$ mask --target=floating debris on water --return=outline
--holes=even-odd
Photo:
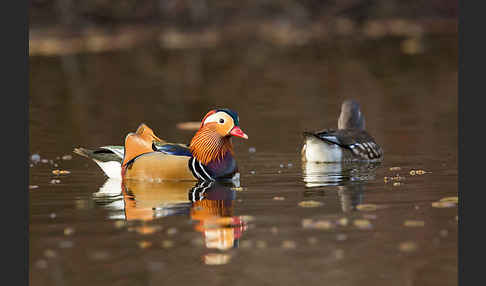
[[[361,204],[357,205],[356,209],[362,211],[376,211],[378,208],[378,206],[374,204]]]
[[[373,214],[364,214],[363,213],[362,218],[371,220],[375,220],[377,217],[377,215]]]
[[[171,240],[163,240],[161,244],[162,247],[165,248],[170,248],[174,246],[174,242]]]
[[[185,122],[177,123],[176,126],[178,129],[185,130],[197,130],[200,128],[201,124],[200,122],[192,121],[190,122]]]
[[[389,170],[392,171],[400,171],[401,169],[401,167],[390,167]]]
[[[298,203],[298,206],[308,208],[315,207],[319,207],[323,205],[323,203],[318,201],[308,200],[310,201],[302,201]]]
[[[229,263],[231,259],[231,255],[227,254],[217,253],[210,253],[205,255],[204,255],[203,259],[205,264],[208,265],[221,265]]]
[[[303,219],[302,222],[302,227],[308,229],[315,229],[328,230],[333,228],[333,223],[327,220],[317,220],[315,221],[311,219]]]
[[[277,196],[272,198],[274,199],[272,200],[276,200],[281,201],[285,200],[285,197]]]
[[[253,169],[252,171],[251,169],[250,174],[254,175],[256,173]]]
[[[114,222],[115,229],[116,228],[121,228],[125,226],[126,225],[126,221],[120,220],[118,220]]]
[[[408,173],[412,176],[418,175],[422,175],[427,173],[431,173],[432,172],[427,172],[423,170],[412,170]]]
[[[32,155],[31,156],[31,161],[35,162],[33,163],[38,163],[41,159],[40,155],[38,154],[34,154]]]
[[[385,176],[384,178],[384,182],[387,183],[390,181],[397,182],[404,181],[406,178],[404,176],[400,176],[398,173],[396,176],[389,177]]]
[[[287,166],[289,168],[293,167],[293,164],[292,163],[288,163]]]
[[[297,246],[296,242],[289,240],[284,240],[282,243],[282,248],[287,249],[295,249]]]
[[[280,170],[278,170],[277,173],[280,174],[283,172]]]
[[[372,225],[370,221],[365,219],[357,219],[353,221],[353,225],[360,229],[369,229],[373,226]]]
[[[417,244],[415,242],[411,241],[407,241],[399,244],[399,250],[403,252],[411,252],[416,250],[417,248]]]
[[[432,207],[437,208],[445,208],[456,207],[457,205],[458,204],[453,202],[447,201],[437,201],[432,203]]]
[[[140,241],[137,243],[140,248],[144,249],[149,247],[153,244],[151,242],[147,241]]]
[[[52,173],[56,175],[66,174],[70,174],[72,172],[65,170],[61,170],[55,169],[57,170],[53,170]]]
[[[73,158],[72,155],[64,155],[63,157],[62,155],[62,160],[71,160]]]
[[[254,147],[250,147],[248,150],[249,153],[255,153],[256,152],[256,148]]]
[[[395,182],[394,181],[393,186],[400,186],[404,184],[401,182]]]
[[[457,204],[458,202],[458,197],[456,196],[454,197],[445,197],[439,200],[441,202],[452,202]]]
[[[401,45],[401,51],[405,54],[413,55],[423,53],[425,49],[423,43],[423,42],[420,37],[411,37],[406,39],[405,39],[401,42],[400,47]]]
[[[49,182],[52,184],[57,184],[61,183],[61,180],[57,179],[53,179]]]
[[[70,227],[66,227],[64,230],[64,235],[68,236],[74,234],[75,231],[74,228]]]
[[[57,256],[57,254],[54,250],[50,249],[46,249],[44,252],[44,256],[48,258],[53,258]]]
[[[347,226],[349,222],[350,221],[346,218],[341,218],[337,220],[336,224],[342,226]]]
[[[148,235],[152,234],[161,229],[161,227],[159,226],[146,226],[146,225],[144,226],[136,227],[135,230],[138,233],[144,235]]]
[[[272,234],[278,234],[278,228],[274,226],[275,227],[271,227],[270,230]]]
[[[50,161],[46,159],[41,159],[41,163],[47,163]]]
[[[324,230],[328,230],[333,228],[333,226],[332,222],[325,220],[320,220],[313,223],[313,228],[318,229]]]
[[[425,222],[420,220],[405,220],[403,224],[404,226],[409,227],[423,227],[425,224]]]
[[[448,235],[448,230],[444,229],[439,232],[440,236],[445,237],[449,236]]]
[[[253,216],[247,215],[246,215],[239,216],[239,219],[244,222],[247,223],[251,222],[255,220],[255,217]]]
[[[304,228],[308,228],[312,226],[313,222],[313,220],[311,219],[306,218],[308,219],[303,219],[302,222],[302,227]]]
[[[178,231],[176,228],[172,227],[168,229],[167,232],[168,235],[173,235],[177,233]]]
[[[279,166],[280,168],[284,168],[286,166],[284,164],[280,164]]]
[[[52,213],[48,216],[52,219],[56,218],[57,215],[54,213]]]
[[[334,254],[335,258],[339,260],[344,258],[344,250],[340,249],[336,249],[334,252]]]
[[[245,189],[242,187],[232,187],[231,190],[238,191],[242,191]]]
[[[40,187],[37,185],[29,185],[29,189],[36,189]]]

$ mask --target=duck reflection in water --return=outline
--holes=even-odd
[[[214,182],[159,182],[133,181],[127,180],[122,183],[116,179],[108,179],[98,192],[94,193],[93,197],[96,203],[109,210],[109,219],[123,219],[127,221],[150,221],[162,217],[178,215],[189,215],[196,223],[194,229],[202,233],[206,247],[224,250],[237,247],[239,239],[248,226],[239,216],[233,216],[233,203],[236,197],[235,185],[230,182],[226,183]]]
[[[341,208],[343,212],[355,210],[357,206],[363,202],[365,187],[367,182],[375,179],[375,172],[380,163],[378,162],[346,162],[324,163],[310,162],[302,161],[302,171],[303,179],[306,188],[311,189],[323,188],[323,190],[328,189],[332,189],[332,187],[337,187],[337,192],[338,198],[341,204]]]

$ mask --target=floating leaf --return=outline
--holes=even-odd
[[[307,201],[303,201],[298,204],[301,207],[309,208],[314,207],[318,207],[323,205],[323,203],[316,201],[311,200]]]
[[[354,226],[355,226],[361,229],[368,229],[372,227],[372,225],[369,220],[363,219],[357,219],[353,221]]]
[[[64,229],[64,235],[68,236],[74,234],[75,231],[74,228],[70,227],[68,227]]]
[[[228,254],[214,253],[210,253],[203,256],[205,265],[221,265],[226,264],[230,262],[231,256]]]
[[[288,240],[286,240],[282,242],[282,248],[287,249],[295,249],[297,246],[296,242]]]
[[[61,170],[55,169],[57,170],[53,170],[52,173],[56,175],[65,174],[69,174],[72,172],[65,170]]]
[[[361,211],[373,211],[377,210],[378,206],[374,204],[361,204],[356,207],[356,208]]]
[[[416,220],[405,220],[403,225],[407,227],[422,227],[426,224],[425,223],[424,221]]]
[[[138,241],[138,246],[143,249],[150,247],[152,244],[151,242],[147,241],[140,241],[139,243]]]
[[[343,226],[347,226],[348,224],[348,219],[346,218],[340,218],[337,222],[338,225]]]
[[[445,201],[437,201],[439,202],[434,202],[432,203],[432,207],[437,208],[446,208],[455,207],[456,205],[456,203]]]
[[[411,252],[416,250],[417,248],[417,244],[415,242],[411,241],[407,241],[399,244],[399,250],[403,252]]]
[[[165,240],[161,242],[163,243],[161,244],[163,248],[169,248],[173,247],[174,243],[173,241],[169,240]]]
[[[458,203],[458,197],[456,196],[454,197],[445,197],[441,199],[440,198],[440,202],[447,202]]]

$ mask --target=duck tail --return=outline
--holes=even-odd
[[[74,148],[73,152],[81,156],[92,159],[94,151],[92,150],[87,149],[80,147],[76,148]]]
[[[105,148],[100,148],[96,150],[92,150],[80,147],[73,149],[74,153],[92,160],[99,166],[108,177],[113,178],[121,178],[121,163],[120,165],[121,160],[120,156],[113,151]]]

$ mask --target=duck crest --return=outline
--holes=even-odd
[[[218,162],[222,160],[225,155],[229,152],[233,155],[233,149],[230,137],[222,137],[214,130],[214,126],[208,125],[198,130],[191,141],[189,147],[191,152],[196,159],[203,164],[206,165],[214,161]]]

